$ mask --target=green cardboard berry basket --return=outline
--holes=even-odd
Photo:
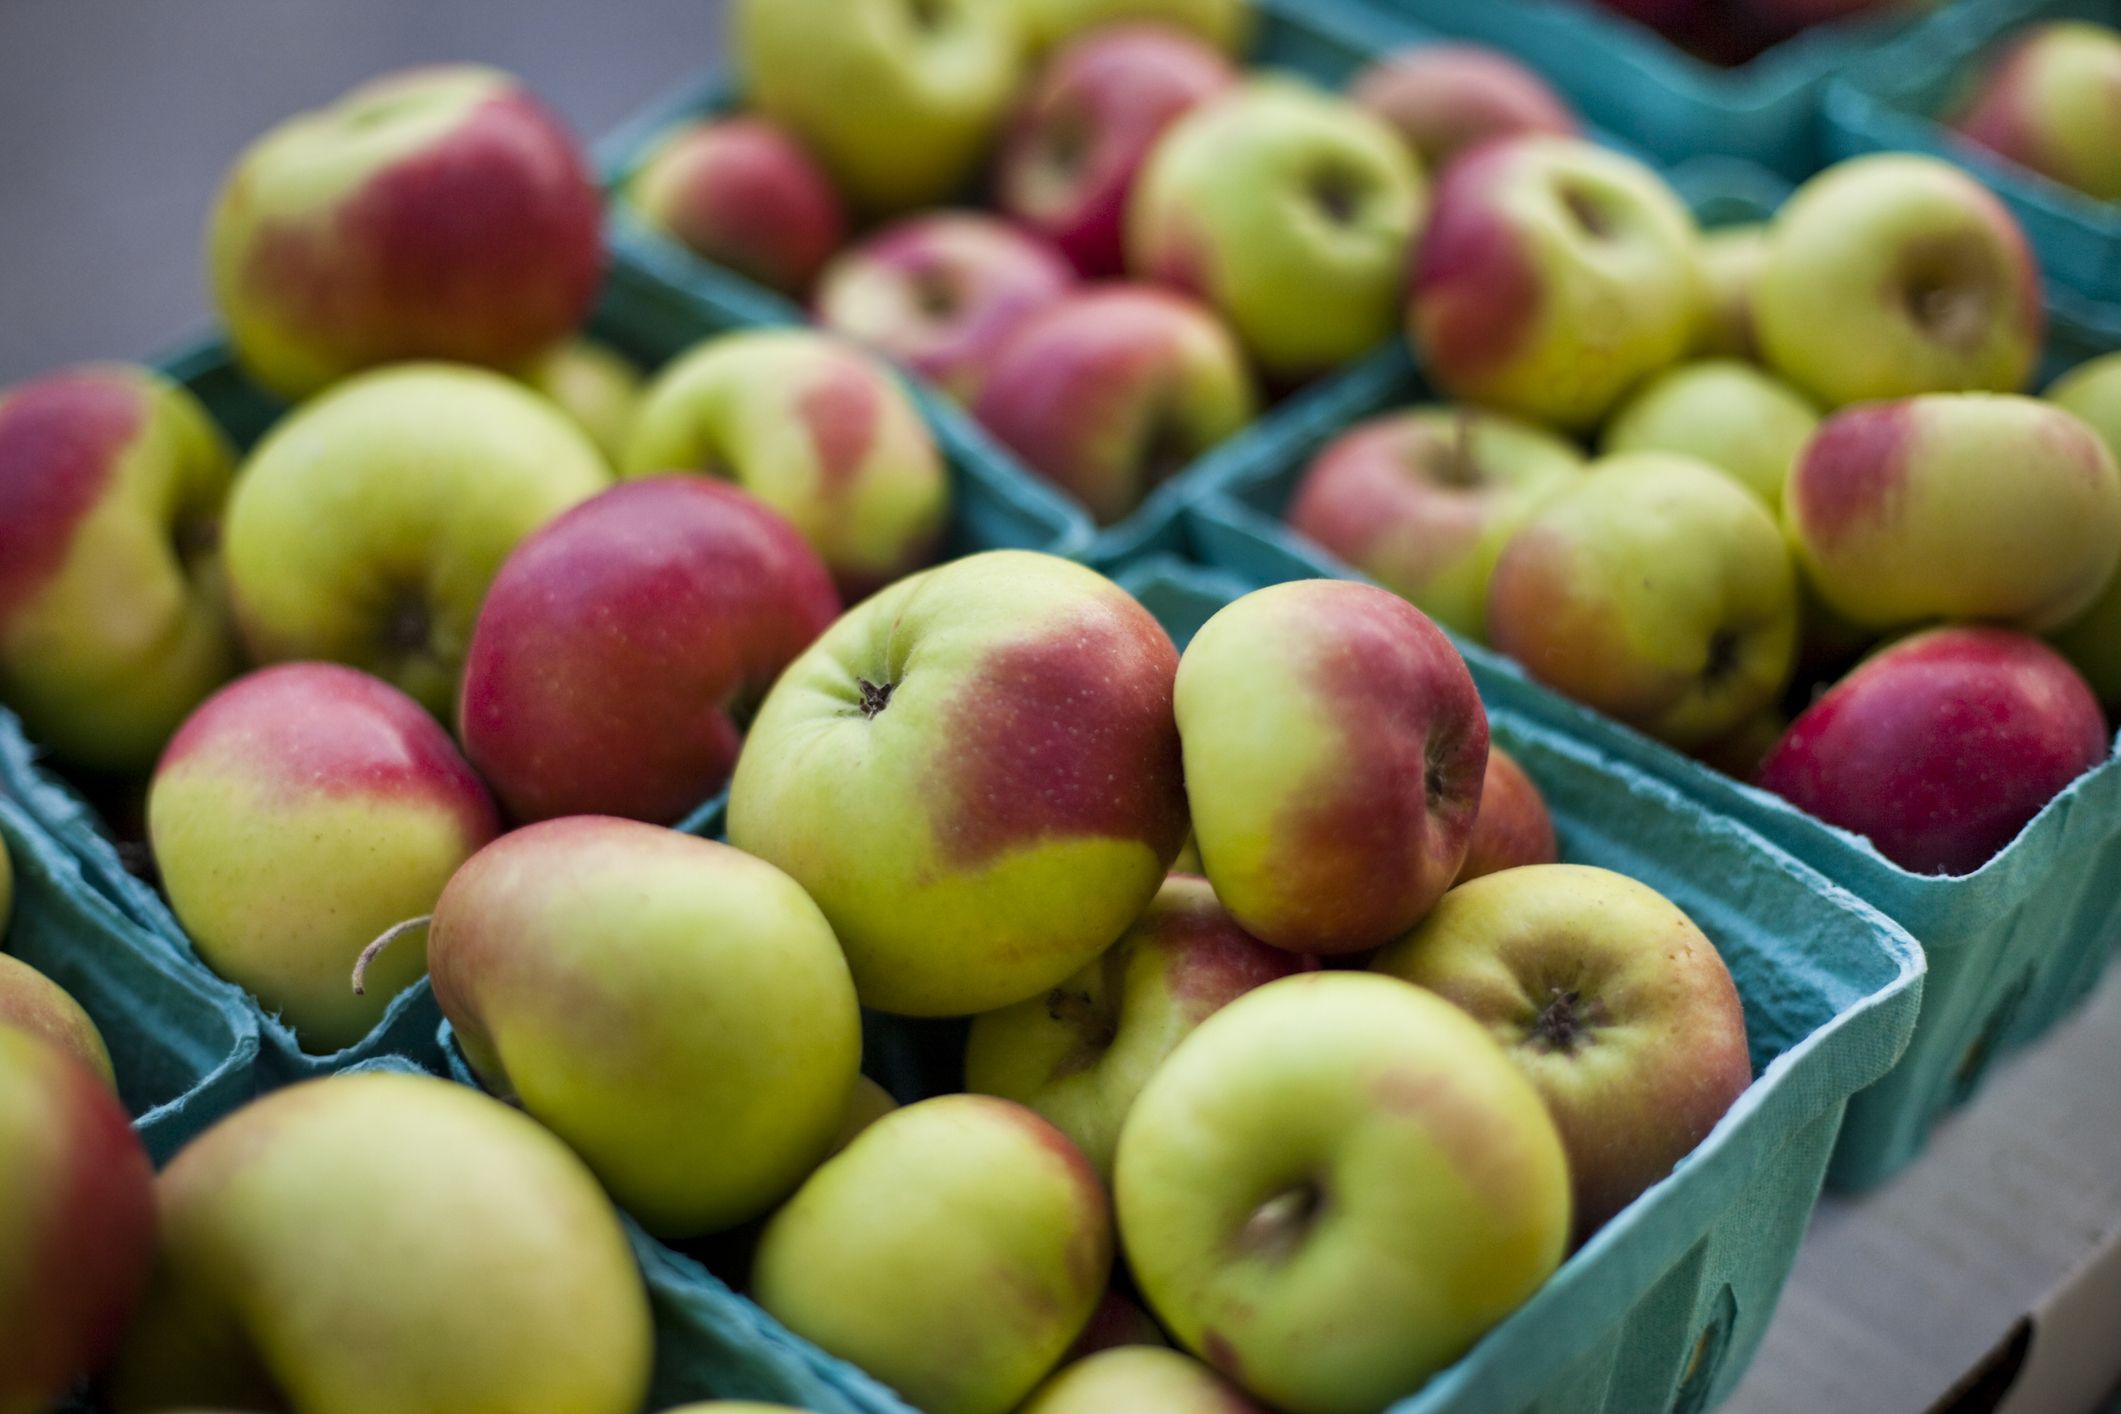
[[[1591,1240],[1527,1304],[1419,1392],[1393,1406],[1393,1414],[1439,1414],[1443,1411],[1707,1409],[1735,1386],[1759,1341],[1808,1223],[1849,1097],[1890,1070],[1914,1027],[1925,965],[1913,940],[1882,915],[1737,824],[1718,817],[1664,784],[1507,708],[1492,714],[1494,733],[1539,783],[1554,812],[1564,859],[1625,871],[1668,894],[1705,929],[1730,966],[1744,1002],[1755,1081],[1698,1149]],[[880,1384],[791,1334],[701,1264],[637,1235],[657,1296],[660,1331],[658,1398],[727,1397],[906,1414],[908,1408]],[[963,1022],[913,1022],[870,1016],[865,1027],[865,1067],[904,1101],[957,1087]],[[1237,577],[1152,556],[1120,576],[1181,643],[1246,585]],[[445,1024],[438,1038],[459,1081],[476,1084]]]

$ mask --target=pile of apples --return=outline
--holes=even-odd
[[[1965,139],[2045,178],[2104,202],[2121,202],[2121,106],[2112,97],[2121,87],[2121,34],[2112,26],[2085,19],[2029,25],[1989,55],[1962,102],[1946,115],[1951,127]]]

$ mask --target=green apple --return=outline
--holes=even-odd
[[[437,1000],[480,1082],[549,1127],[581,1155],[615,1199],[655,1234],[682,1238],[720,1231],[756,1217],[789,1193],[822,1160],[848,1116],[861,1050],[859,1013],[848,969],[826,920],[799,887],[776,868],[724,845],[633,821],[579,815],[516,829],[472,856],[443,889],[428,935],[428,962]]]
[[[1806,181],[1775,215],[1754,290],[1754,329],[1768,367],[1827,407],[1936,391],[2015,391],[2035,368],[2041,342],[2042,314],[2038,266],[2019,226],[2006,207],[1972,176],[1939,158],[1887,152],[1843,161]]]
[[[0,1025],[20,1029],[65,1052],[102,1078],[115,1091],[116,1081],[111,1059],[99,1029],[75,999],[54,981],[15,957],[0,953]],[[0,847],[0,926],[5,922],[5,850]]]
[[[1186,813],[1171,695],[1178,655],[1164,629],[1130,596],[1100,574],[1052,555],[999,550],[958,560],[897,583],[849,611],[783,673],[751,723],[732,781],[728,809],[729,841],[786,871],[814,897],[841,941],[865,1006],[913,1015],[963,1015],[1008,1006],[1057,985],[1104,951],[1148,905],[1183,840]]]
[[[1173,875],[1121,939],[1082,970],[1041,995],[974,1020],[964,1061],[966,1089],[1024,1102],[1053,1123],[1076,1144],[1100,1175],[1108,1178],[1120,1126],[1142,1085],[1184,1036],[1227,1001],[1256,986],[1299,969],[1299,959],[1250,937],[1227,915],[1205,879]]]
[[[1640,452],[1600,459],[1582,479],[1548,501],[1505,548],[1491,583],[1488,616],[1490,642],[1541,682],[1667,742],[1684,748],[1719,736],[1779,697],[1793,670],[1798,630],[1797,580],[1780,526],[1756,495],[1697,459],[1666,453]]]
[[[1702,233],[1701,250],[1706,296],[1692,351],[1697,357],[1758,360],[1759,354],[1752,307],[1754,290],[1767,252],[1765,224],[1741,224],[1708,229]]]
[[[1388,976],[1324,971],[1275,981],[1242,996],[1203,1023],[1148,1082],[1120,1135],[1115,1193],[1122,1243],[1145,1297],[1181,1343],[1265,1402],[1301,1414],[1368,1414],[1415,1390],[1541,1285],[1562,1259],[1569,1230],[1569,1179],[1561,1141],[1537,1091],[1478,1023],[1440,998]]]
[[[1004,0],[739,0],[733,8],[734,50],[749,102],[761,115],[781,124],[824,164],[842,193],[873,214],[941,202],[968,180],[994,139],[1020,77],[1022,42],[1014,6]]]
[[[0,392],[0,700],[19,714],[30,737],[63,757],[91,768],[128,772],[145,769],[186,713],[235,669],[234,638],[221,585],[218,527],[236,463],[227,443],[193,395],[148,368],[100,363],[64,370]]]
[[[949,513],[950,487],[935,441],[899,380],[878,358],[837,337],[801,328],[736,332],[709,339],[674,361],[655,378],[637,415],[621,468],[630,479],[679,469],[730,478],[788,518],[825,560],[850,602],[913,570],[931,559]]]
[[[1231,54],[1241,53],[1252,30],[1252,0],[1013,0],[1026,38],[1034,51],[1044,51],[1087,31],[1124,22],[1145,22],[1190,33]]]
[[[161,1240],[149,1296],[126,1341],[111,1384],[113,1406],[128,1413],[189,1404],[344,1413],[385,1409],[480,1414],[555,1408],[583,1414],[636,1414],[647,1396],[652,1336],[648,1299],[617,1216],[581,1161],[533,1121],[468,1088],[425,1075],[349,1072],[281,1089],[234,1112],[184,1148],[155,1181]]]
[[[838,1154],[874,1123],[898,1108],[896,1100],[883,1086],[866,1075],[857,1075],[845,1113],[829,1149],[829,1154]]]
[[[1040,1386],[1020,1409],[1020,1414],[1170,1414],[1263,1414],[1261,1407],[1201,1363],[1177,1351],[1149,1346],[1132,1346],[1105,1350],[1067,1365]]]
[[[1425,405],[1358,424],[1332,441],[1310,463],[1291,498],[1288,523],[1345,562],[1404,597],[1445,627],[1478,641],[1484,637],[1487,583],[1504,545],[1539,503],[1582,472],[1585,459],[1571,444],[1539,427],[1475,409]]]
[[[2083,674],[2110,712],[2121,708],[2121,572],[2115,573],[2094,603],[2067,627],[2052,635],[2052,641]],[[2117,461],[2121,463],[2121,353],[2114,353],[2083,363],[2050,386],[2043,396],[2080,418],[2096,432]]]
[[[244,465],[228,507],[226,561],[238,624],[254,660],[324,659],[351,664],[385,678],[443,717],[453,708],[462,662],[486,588],[511,549],[532,530],[610,483],[610,472],[588,437],[550,403],[499,374],[463,366],[412,363],[354,377],[290,414],[266,436]]]
[[[367,995],[356,995],[348,981],[363,947],[388,928],[430,912],[451,874],[498,831],[494,808],[482,784],[441,727],[410,698],[374,678],[334,664],[295,663],[250,673],[207,700],[176,734],[154,775],[146,806],[149,840],[173,909],[205,964],[252,992],[266,1009],[281,1015],[307,1050],[324,1054],[352,1045],[379,1021],[391,998],[425,972],[423,938],[402,940],[372,969]]]
[[[1421,223],[1427,192],[1416,160],[1390,127],[1368,110],[1288,76],[1242,83],[1192,109],[1172,123],[1153,148],[1128,200],[1126,246],[1131,274],[1186,290],[1220,312],[1269,381],[1297,383],[1364,353],[1392,336],[1409,241]]]
[[[1807,577],[1830,609],[1863,628],[1887,629],[1937,618],[1980,618],[2041,632],[2060,627],[2089,609],[2121,561],[2121,469],[2092,427],[2059,406],[2031,398],[1988,394],[1937,394],[1847,408],[1828,419],[1806,446],[1788,482],[1784,518]]]
[[[1179,666],[1174,699],[1194,832],[1209,881],[1238,926],[1265,942],[1299,953],[1344,954],[1379,946],[1412,925],[1435,903],[1461,867],[1476,817],[1489,741],[1486,714],[1461,655],[1425,615],[1389,591],[1347,580],[1309,580],[1276,585],[1241,597],[1217,612],[1195,635]]]
[[[2103,202],[2121,201],[2121,72],[2121,39],[2109,10],[2104,21],[2060,19],[2021,28],[1988,66],[1976,89],[1950,123],[1960,134],[2008,159]]]
[[[1779,513],[1787,473],[1820,419],[1815,409],[1800,393],[1757,367],[1734,359],[1713,359],[1680,365],[1651,379],[1615,412],[1602,433],[1601,448],[1607,454],[1650,451],[1686,454],[1725,472]]]
[[[1087,1162],[1057,1130],[1023,1106],[989,1096],[947,1095],[899,1109],[873,1124],[839,1155],[827,1161],[770,1220],[758,1248],[750,1290],[762,1307],[796,1333],[873,1374],[926,1414],[1001,1414],[1016,1407],[1068,1348],[1102,1295],[1111,1261],[1111,1226],[1105,1193]]]
[[[523,379],[575,421],[614,467],[619,464],[643,390],[641,373],[632,363],[610,346],[587,338],[576,338],[554,348],[531,364]]]

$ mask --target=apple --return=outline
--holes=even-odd
[[[216,198],[207,236],[214,297],[238,358],[251,378],[286,399],[302,398],[359,369],[406,359],[444,359],[508,368],[522,364],[578,327],[590,307],[602,274],[599,195],[587,159],[560,119],[510,74],[461,63],[406,69],[361,84],[324,109],[294,116],[273,127],[238,156]]]
[[[847,221],[838,195],[827,175],[800,143],[773,123],[747,115],[687,121],[659,139],[622,185],[620,195],[640,217],[698,255],[789,296],[801,298],[845,238]]]
[[[1291,526],[1352,567],[1401,595],[1445,627],[1477,641],[1484,637],[1487,583],[1503,546],[1541,501],[1581,474],[1585,459],[1570,443],[1536,426],[1476,409],[1430,405],[1387,414],[1359,424],[1329,442],[1310,463],[1293,493],[1286,516]]]
[[[1574,135],[1579,127],[1572,108],[1540,75],[1502,51],[1476,44],[1430,43],[1395,50],[1374,61],[1355,76],[1349,87],[1350,98],[1388,122],[1412,148],[1427,171],[1439,171],[1459,154],[1489,139],[1528,133]]]
[[[1233,600],[1201,626],[1179,663],[1174,700],[1195,838],[1214,893],[1242,929],[1275,947],[1328,956],[1361,951],[1394,938],[1426,913],[1460,870],[1473,829],[1489,745],[1486,715],[1466,665],[1444,634],[1420,611],[1382,588],[1341,580],[1305,580],[1271,586]]]
[[[1454,881],[1454,887],[1483,876],[1526,866],[1552,864],[1559,858],[1556,831],[1547,803],[1535,782],[1505,749],[1491,743],[1476,819],[1464,861]]]
[[[1135,1346],[1108,1350],[1067,1364],[1037,1388],[1021,1409],[1021,1414],[1111,1414],[1115,1411],[1157,1411],[1161,1414],[1264,1414],[1260,1406],[1193,1358],[1164,1348]]]
[[[325,1054],[353,1044],[379,1022],[390,998],[425,973],[424,942],[408,939],[379,961],[367,996],[354,995],[347,979],[364,945],[398,923],[429,913],[454,870],[498,832],[494,808],[484,788],[442,728],[410,698],[373,677],[330,663],[294,663],[250,673],[209,698],[177,732],[154,773],[147,804],[148,839],[173,909],[205,964],[253,993],[267,1010],[281,1015],[307,1050]]]
[[[1465,1011],[1501,1046],[1545,1100],[1567,1154],[1578,1245],[1694,1149],[1751,1082],[1744,1017],[1738,993],[1714,945],[1681,909],[1647,885],[1611,871],[1579,865],[1545,864],[1506,871],[1455,887],[1416,929],[1387,947],[1371,964],[1374,971],[1418,984]]]
[[[1186,810],[1171,690],[1179,656],[1161,625],[1127,593],[1091,569],[1033,551],[996,551],[965,557],[898,583],[851,609],[783,673],[753,720],[729,791],[728,840],[786,871],[813,896],[840,940],[865,1007],[911,1015],[965,1015],[1006,1007],[1058,985],[1104,951],[1150,903],[1185,835]]]
[[[2023,27],[1988,65],[1975,90],[1950,122],[1964,138],[2020,165],[2101,201],[2121,200],[2121,86],[2121,37],[2111,25],[2067,19]]]
[[[0,1026],[20,1029],[67,1054],[100,1077],[115,1093],[116,1079],[107,1047],[93,1020],[62,987],[23,961],[0,953]],[[5,851],[0,848],[0,926],[4,926],[6,914]]]
[[[2014,217],[1980,182],[1950,163],[1917,154],[1889,153],[1850,158],[1812,177],[1780,208],[1770,227],[1766,252],[1753,289],[1755,335],[1768,367],[1827,407],[1941,391],[2013,391],[2024,385],[2038,358],[2043,322],[2038,265]]]
[[[1034,52],[1046,50],[1087,32],[1124,23],[1153,23],[1195,36],[1228,54],[1240,53],[1251,33],[1253,0],[1009,0],[1023,27],[1025,38]]]
[[[1547,501],[1505,547],[1491,582],[1488,609],[1489,642],[1547,686],[1682,749],[1719,736],[1778,698],[1792,674],[1798,633],[1796,576],[1777,521],[1753,494],[1698,460],[1667,453],[1633,453],[1594,461],[1589,474]]]
[[[824,564],[784,518],[739,487],[687,475],[666,475],[623,484],[584,502],[529,536],[508,558],[486,596],[468,650],[457,719],[465,752],[514,820],[529,821],[575,814],[607,814],[665,824],[677,821],[721,789],[735,764],[744,720],[782,669],[837,617],[840,603]]]
[[[1601,447],[1605,453],[1662,452],[1686,454],[1724,472],[1759,497],[1771,510],[1780,511],[1787,474],[1820,420],[1815,408],[1800,394],[1764,370],[1734,359],[1709,359],[1677,366],[1651,378],[1614,413],[1602,432]]]
[[[629,478],[683,469],[730,479],[788,518],[823,559],[849,602],[915,569],[932,556],[949,515],[950,486],[932,435],[897,378],[873,356],[832,335],[793,328],[738,331],[705,341],[664,368],[649,387],[620,466]]]
[[[822,162],[841,192],[862,210],[877,214],[937,203],[964,185],[992,141],[1019,79],[1022,41],[1013,5],[995,0],[741,0],[733,7],[734,49],[749,103],[762,116],[780,125]]]
[[[2038,641],[1998,627],[1954,626],[1920,632],[1879,650],[1799,715],[1759,769],[1758,784],[1829,823],[1868,837],[1883,856],[1915,874],[1970,874],[2011,841],[2048,800],[2109,753],[2107,726],[2094,693],[2062,656]]]
[[[1065,1133],[1102,1177],[1108,1177],[1121,1123],[1143,1084],[1176,1045],[1201,1021],[1242,992],[1300,969],[1299,959],[1246,935],[1219,904],[1206,879],[1172,875],[1139,918],[1105,954],[1045,993],[973,1021],[965,1058],[965,1088],[1025,1103]]]
[[[766,1225],[754,1266],[750,1291],[761,1307],[797,1334],[873,1374],[927,1414],[1000,1414],[1017,1406],[1069,1346],[1099,1300],[1111,1265],[1111,1225],[1105,1194],[1092,1169],[1061,1133],[1021,1105],[989,1096],[945,1095],[905,1107],[882,1118],[816,1171]]]
[[[219,526],[235,464],[233,454],[206,412],[188,391],[143,367],[97,363],[63,370],[0,392],[0,699],[21,716],[28,735],[64,758],[88,767],[121,772],[145,769],[190,708],[235,670],[234,637],[220,585]]]
[[[1107,284],[1071,294],[1018,325],[986,368],[972,414],[996,440],[1022,458],[1029,468],[1079,500],[1099,524],[1113,524],[1135,509],[1155,486],[1252,421],[1259,399],[1240,347],[1216,315],[1183,295],[1145,285]]]
[[[1497,140],[1455,162],[1442,174],[1428,230],[1414,253],[1407,326],[1431,380],[1450,396],[1570,429],[1589,428],[1645,377],[1684,356],[1707,301],[1698,234],[1686,208],[1658,176],[1631,158],[1577,138],[1536,134]]]
[[[573,419],[614,466],[623,450],[641,394],[642,380],[639,370],[625,357],[607,345],[587,338],[576,338],[558,346],[531,365],[524,380]]]
[[[1740,359],[1757,363],[1760,356],[1753,315],[1753,295],[1767,252],[1766,226],[1748,223],[1708,229],[1701,234],[1701,254],[1707,294],[1691,351],[1699,357]]]
[[[1298,383],[1370,350],[1391,335],[1408,242],[1420,224],[1427,193],[1417,161],[1381,119],[1339,97],[1284,76],[1250,79],[1173,121],[1152,150],[1128,202],[1126,244],[1130,273],[1195,295],[1222,314],[1267,379],[1278,384]]]
[[[2037,631],[2058,628],[2091,606],[2121,560],[2121,470],[2092,428],[2049,402],[2012,395],[1938,394],[1850,407],[1830,417],[1807,444],[1788,480],[1784,518],[1808,580],[1829,608],[1862,628],[1885,629],[1942,617],[1990,619]]]
[[[842,1151],[857,1137],[875,1122],[898,1108],[897,1102],[883,1086],[866,1075],[857,1074],[846,1111],[828,1151],[828,1156]]]
[[[1164,25],[1119,23],[1095,29],[1068,43],[1044,63],[1006,130],[995,177],[997,206],[1020,224],[1053,243],[1085,277],[1116,277],[1124,268],[1124,213],[1137,177],[1156,141],[1173,120],[1238,82],[1235,68],[1206,41]]]
[[[1149,1080],[1121,1133],[1114,1195],[1126,1258],[1150,1304],[1180,1343],[1264,1402],[1301,1414],[1363,1414],[1412,1392],[1534,1291],[1559,1265],[1569,1230],[1569,1181],[1561,1141],[1538,1093],[1478,1023],[1436,996],[1386,976],[1322,971],[1278,980],[1242,996],[1203,1023]]]
[[[909,217],[884,228],[842,253],[825,271],[817,295],[817,316],[824,326],[884,353],[962,402],[973,396],[997,349],[1026,318],[1057,300],[1075,280],[1073,269],[1054,249],[1006,222],[976,211],[937,211]]]
[[[1790,719],[1778,709],[1770,706],[1747,718],[1731,731],[1694,747],[1690,754],[1704,765],[1739,780],[1751,781],[1768,754],[1788,729]]]
[[[0,1023],[0,1193],[0,1352],[0,1409],[30,1413],[55,1406],[77,1377],[94,1372],[108,1362],[148,1282],[154,1252],[155,1210],[150,1161],[106,1078],[31,1031]]]
[[[1115,1287],[1107,1291],[1074,1343],[1063,1357],[1061,1364],[1066,1365],[1102,1351],[1123,1347],[1146,1346],[1168,1348],[1169,1343],[1159,1326],[1135,1301]]]
[[[397,685],[438,716],[449,712],[480,602],[506,556],[530,531],[610,484],[610,471],[587,436],[548,402],[498,374],[463,366],[412,363],[361,374],[299,408],[274,427],[247,460],[227,506],[225,566],[243,641],[256,662],[325,658],[364,669]]]
[[[2109,710],[2121,711],[2121,572],[2115,573],[2092,606],[2070,624],[2053,635],[2053,642],[2086,677]],[[2082,419],[2099,435],[2111,454],[2121,463],[2121,354],[2110,354],[2083,363],[2047,388],[2045,398]]]
[[[111,1403],[125,1413],[181,1407],[444,1410],[561,1409],[587,1414],[636,1414],[648,1395],[652,1333],[648,1300],[621,1224],[593,1177],[564,1145],[530,1119],[466,1087],[426,1075],[360,1071],[288,1086],[235,1111],[182,1149],[154,1182],[161,1237],[152,1286],[115,1367]]]

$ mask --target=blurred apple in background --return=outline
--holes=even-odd
[[[996,199],[1001,210],[1060,250],[1085,277],[1114,277],[1124,270],[1124,213],[1137,176],[1156,140],[1177,117],[1237,82],[1237,71],[1213,46],[1180,30],[1156,24],[1118,24],[1091,30],[1048,58],[1010,123],[997,164]]]
[[[1701,357],[1728,358],[1758,362],[1760,357],[1753,313],[1754,290],[1766,255],[1766,226],[1758,224],[1740,224],[1709,229],[1702,233],[1701,252],[1707,297],[1691,352]]]
[[[1427,196],[1418,163],[1389,127],[1368,111],[1292,77],[1253,78],[1180,117],[1157,142],[1135,187],[1126,218],[1129,272],[1195,294],[1222,314],[1268,381],[1295,384],[1368,351],[1391,335],[1408,242],[1420,225]]]
[[[1518,762],[1502,746],[1490,745],[1479,808],[1465,858],[1453,884],[1506,870],[1530,865],[1554,863],[1559,858],[1555,827],[1543,794]]]
[[[1483,639],[1488,581],[1503,546],[1540,502],[1580,474],[1585,461],[1573,445],[1539,427],[1478,409],[1426,406],[1373,418],[1342,433],[1318,452],[1295,489],[1287,511],[1288,524],[1352,566],[1404,597],[1445,627],[1477,640]]]
[[[233,453],[194,395],[148,368],[97,363],[64,370],[0,391],[0,701],[19,714],[30,737],[68,761],[109,771],[146,769],[185,715],[236,668],[235,646],[221,579],[220,525],[235,466]]]
[[[2056,646],[2083,672],[2110,713],[2121,713],[2121,571],[2117,571],[2090,608],[2052,637]],[[2084,362],[2048,388],[2043,396],[2081,419],[2095,431],[2121,465],[2121,352]]]
[[[1112,524],[1133,511],[1156,486],[1244,427],[1256,413],[1257,395],[1242,352],[1217,316],[1185,296],[1146,285],[1106,283],[1071,294],[1020,324],[987,365],[972,413],[995,439],[1021,457],[1028,467],[1079,500],[1099,524]]]
[[[1766,757],[1789,728],[1789,717],[1772,706],[1753,715],[1728,732],[1693,748],[1690,754],[1705,765],[1741,781],[1752,781]]]
[[[1130,22],[1152,22],[1194,35],[1230,54],[1241,50],[1252,31],[1252,0],[1005,0],[1004,8],[1013,8],[1020,17],[1025,37],[1035,53],[1101,27]]]
[[[531,365],[523,380],[570,416],[615,467],[623,451],[640,398],[642,386],[641,372],[623,355],[606,344],[579,337],[557,347]]]
[[[1572,108],[1540,75],[1502,51],[1475,44],[1436,43],[1401,49],[1374,61],[1350,81],[1349,97],[1385,120],[1408,142],[1427,171],[1436,172],[1459,154],[1488,139],[1525,133],[1574,134],[1579,128]]]
[[[16,957],[0,953],[0,1026],[17,1028],[67,1054],[100,1077],[115,1093],[116,1081],[109,1052],[95,1023],[62,986]],[[7,865],[0,861],[0,932],[5,929],[7,894],[4,884]]]
[[[208,234],[208,259],[217,304],[240,362],[255,380],[285,398],[300,398],[364,367],[412,359],[446,359],[514,369],[566,337],[585,317],[601,276],[600,199],[587,159],[557,116],[509,74],[476,65],[437,65],[384,75],[350,91],[325,108],[284,120],[241,153],[216,199]]]
[[[749,115],[689,121],[660,140],[623,184],[621,195],[644,220],[675,238],[694,253],[789,296],[800,299],[846,236],[846,216],[829,178],[799,142],[772,123]]]
[[[1757,367],[1731,359],[1716,359],[1678,365],[1648,381],[1612,415],[1601,435],[1601,450],[1607,454],[1646,451],[1683,453],[1725,472],[1779,514],[1789,470],[1820,420],[1816,411],[1798,392]]]
[[[828,328],[880,351],[962,401],[970,399],[1006,338],[1029,316],[1055,302],[1074,282],[1074,271],[1050,246],[998,218],[974,211],[940,211],[909,217],[870,235],[838,256],[822,275],[816,298],[817,317]]]
[[[1116,1411],[1155,1411],[1159,1414],[1263,1414],[1262,1409],[1238,1389],[1192,1358],[1172,1350],[1139,1346],[1111,1350],[1067,1364],[1040,1386],[1020,1408],[1022,1414],[1112,1414]]]
[[[2058,20],[2021,29],[1988,65],[1975,90],[1950,122],[1963,137],[2009,160],[2101,201],[2121,201],[2121,74],[2121,37],[2112,25],[2079,20]]]
[[[1759,770],[1758,784],[1827,822],[1868,837],[1885,857],[1914,873],[1970,874],[2012,840],[2049,799],[2109,754],[2108,727],[2092,690],[2059,654],[2035,640],[2000,628],[1956,626],[1919,632],[1874,654],[1801,714]]]
[[[1455,162],[1442,174],[1433,215],[1414,255],[1408,327],[1430,378],[1449,395],[1571,429],[1594,425],[1637,381],[1682,357],[1695,334],[1706,297],[1698,235],[1687,209],[1656,174],[1632,159],[1577,138],[1531,135],[1493,142]]]
[[[1775,214],[1754,291],[1754,328],[1770,369],[1827,407],[1936,391],[2016,391],[2037,364],[2043,324],[2039,272],[2032,250],[2010,212],[1972,176],[1942,160],[1909,153],[1884,153],[1842,161],[1807,180]]]

